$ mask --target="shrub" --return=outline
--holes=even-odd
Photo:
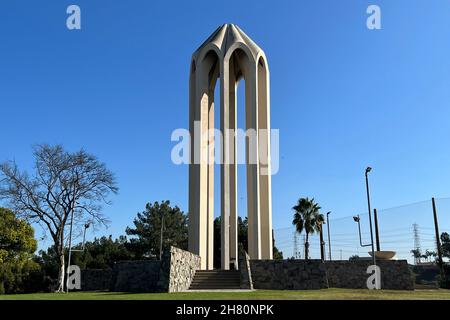
[[[0,294],[9,294],[28,293],[41,291],[43,280],[41,269],[40,265],[30,260],[20,263],[5,263],[0,266]]]
[[[450,289],[450,265],[444,265],[444,272],[445,276],[443,280],[440,276],[440,287],[446,289]]]

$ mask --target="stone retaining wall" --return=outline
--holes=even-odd
[[[238,262],[240,274],[241,289],[248,289],[252,290],[254,289],[250,265],[250,258],[248,254],[244,250],[240,250],[239,253]]]
[[[330,287],[339,288],[367,288],[366,283],[369,276],[366,271],[371,262],[366,260],[321,262],[320,260],[249,260],[247,255],[240,254],[239,261],[239,268],[241,272],[241,288],[249,289],[290,290],[321,289]],[[194,254],[171,246],[171,250],[164,254],[162,261],[126,261],[117,263],[112,270],[82,270],[81,283],[83,291],[106,290],[125,292],[180,292],[188,289],[193,279],[196,270],[200,269],[200,257]],[[388,261],[377,261],[377,265],[381,268],[381,289],[393,289],[410,290],[414,289],[413,278],[410,269],[406,260],[392,260]]]
[[[338,288],[344,288],[363,289],[367,288],[367,280],[370,275],[366,273],[368,266],[372,264],[371,261],[360,260],[350,261],[334,261],[322,263],[320,260],[290,260],[250,260],[251,272],[254,289],[289,290],[320,289],[329,287]],[[406,260],[397,260],[381,261],[376,261],[381,270],[381,289],[406,290],[414,290],[413,278],[410,269]]]
[[[83,291],[105,291],[110,290],[110,288],[114,272],[112,269],[105,269],[107,270],[99,269],[87,269],[85,270],[81,270],[81,287]]]
[[[366,272],[368,267],[373,262],[362,260],[356,260],[354,261],[329,261],[325,262],[328,278],[329,286],[336,288],[352,288],[354,289],[367,288],[366,282],[369,276]],[[381,289],[407,290],[413,290],[414,288],[413,278],[410,269],[406,260],[378,260],[377,263],[381,270]]]
[[[117,263],[114,267],[114,275],[112,279],[110,290],[116,292],[148,292],[159,291],[158,285],[161,262],[159,261],[124,261]]]
[[[295,260],[250,260],[251,272],[254,289],[281,290],[294,290],[319,289],[328,288],[328,283],[325,265],[319,260]]]
[[[164,259],[161,273],[161,277],[165,279],[165,281],[161,280],[162,284],[166,292],[179,292],[188,290],[191,283],[194,277],[196,270],[200,269],[201,265],[199,256],[184,250],[179,249],[175,247],[171,247],[170,251]]]
[[[81,275],[81,290],[86,291],[101,291],[108,290],[118,292],[177,292],[187,290],[192,282],[196,270],[200,268],[200,257],[189,252],[173,247],[171,247],[169,251],[164,253],[162,261],[152,261],[148,260],[136,261],[123,261],[116,263],[113,269],[99,270],[82,270]]]

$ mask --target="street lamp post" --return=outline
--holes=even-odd
[[[358,223],[358,229],[360,242],[360,246],[363,247],[367,247],[371,246],[372,252],[372,257],[373,265],[376,265],[376,261],[374,245],[373,233],[372,222],[371,210],[370,199],[369,185],[368,178],[368,174],[372,169],[371,167],[367,167],[365,173],[366,182],[367,198],[368,202],[369,218],[370,231],[371,239],[371,243],[369,244],[363,244],[362,239],[361,229],[360,222],[360,216],[358,215],[353,217],[354,221]]]
[[[358,223],[358,229],[360,244],[361,247],[368,247],[372,245],[372,244],[368,243],[370,244],[363,244],[362,239],[361,229],[360,222],[360,216],[358,215],[356,216],[353,217],[353,218],[356,223]]]
[[[366,186],[367,196],[368,205],[369,221],[370,229],[371,241],[372,255],[373,265],[376,265],[376,261],[374,245],[373,233],[372,220],[371,208],[370,199],[370,194],[368,177],[368,173],[371,172],[372,168],[371,167],[367,167],[365,171]]]
[[[66,293],[70,292],[69,291],[69,285],[68,287],[69,281],[69,276],[71,260],[72,246],[72,234],[74,218],[74,213],[76,209],[77,201],[77,199],[76,194],[79,181],[79,177],[77,172],[76,176],[76,180],[74,181],[73,192],[73,197],[72,201],[73,201],[72,205],[71,216],[70,224],[69,239],[68,261],[67,271],[66,274]],[[64,231],[64,227],[62,231],[63,233]]]
[[[73,207],[71,213],[71,218],[69,236],[69,242],[68,259],[68,263],[66,275],[66,291],[68,294],[69,290],[69,275],[71,262],[72,244],[72,232],[73,226],[74,214],[76,203],[75,199],[74,202]]]
[[[72,252],[81,252],[85,251],[86,232],[89,227],[90,227],[91,223],[92,222],[87,222],[84,226],[83,238],[82,247],[80,250],[76,249],[72,249],[72,238],[73,218],[73,210],[72,212],[71,223],[70,228],[68,258],[68,263],[66,277],[66,291],[68,294],[69,290],[69,275],[71,264],[71,256]]]
[[[332,212],[327,212],[326,217],[327,215],[327,228],[328,238],[329,254],[329,258],[330,262],[332,260],[331,249],[331,242],[330,235],[330,231],[329,214]]]
[[[164,215],[162,212],[161,217],[161,222],[160,239],[160,246],[159,259],[161,262],[162,258],[163,244],[163,239],[164,223]]]
[[[324,262],[325,262],[326,259],[325,254],[325,243],[323,239],[323,224],[324,223],[320,224],[320,245],[321,261]]]

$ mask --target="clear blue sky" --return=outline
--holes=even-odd
[[[271,126],[280,130],[280,172],[273,177],[273,224],[276,229],[291,226],[292,206],[300,196],[315,197],[326,211],[332,210],[334,218],[365,212],[364,168],[369,164],[374,168],[371,179],[374,207],[385,208],[450,194],[450,2],[442,0],[426,1],[382,0],[310,1],[204,1],[49,1],[30,1],[16,0],[0,2],[0,99],[2,138],[0,142],[0,160],[15,159],[23,169],[31,165],[31,145],[38,143],[61,143],[71,150],[83,148],[99,157],[117,176],[121,192],[104,211],[112,221],[111,227],[96,234],[122,235],[137,212],[143,210],[146,202],[167,199],[187,211],[188,167],[172,165],[170,135],[175,128],[188,128],[188,75],[191,53],[222,23],[237,23],[266,53],[271,73]],[[67,5],[74,3],[82,9],[82,31],[69,31],[65,25]],[[369,4],[378,4],[382,11],[382,30],[371,31],[366,28],[366,9]],[[245,210],[243,184],[240,180],[240,212]]]

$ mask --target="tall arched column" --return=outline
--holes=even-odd
[[[221,82],[221,111],[220,115],[221,131],[223,137],[222,154],[223,163],[221,165],[221,268],[228,271],[230,264],[230,224],[231,202],[232,193],[231,195],[230,172],[230,138],[228,134],[230,127],[230,89],[229,84],[230,72],[228,64],[222,61],[223,64]]]
[[[272,259],[271,185],[270,174],[270,141],[269,74],[263,51],[240,29],[234,25],[226,24],[216,30],[193,55],[190,80],[190,120],[191,144],[191,164],[189,170],[189,250],[201,256],[201,269],[213,269],[213,239],[214,199],[214,142],[212,134],[205,134],[207,130],[214,128],[214,89],[218,76],[221,80],[220,128],[222,133],[221,198],[221,269],[229,269],[230,259],[236,261],[238,257],[237,192],[237,148],[236,144],[237,114],[236,90],[237,84],[242,75],[245,79],[245,120],[247,132],[246,152],[248,237],[248,253],[252,259]],[[258,129],[267,129],[261,133]]]
[[[194,59],[191,63],[190,79],[189,84],[190,91],[189,104],[190,108],[189,117],[190,147],[189,183],[189,210],[188,247],[188,251],[198,254],[200,253],[200,246],[199,213],[199,206],[200,198],[199,191],[200,187],[199,182],[200,181],[199,174],[199,165],[195,163],[195,159],[198,157],[197,152],[198,143],[195,139],[195,135],[196,129],[195,125],[200,119],[197,104],[197,92],[196,88],[197,80],[197,67]]]
[[[261,259],[273,259],[273,253],[272,221],[271,180],[270,153],[270,108],[269,103],[270,99],[269,92],[269,72],[266,64],[263,58],[259,58],[257,63],[258,113],[258,120],[259,128],[258,135],[259,157],[259,189],[260,195],[259,199],[260,203],[261,251]]]
[[[191,146],[191,164],[189,182],[191,189],[189,195],[190,224],[189,231],[189,250],[201,256],[201,265],[202,269],[213,269],[213,259],[214,243],[213,232],[214,210],[214,141],[212,131],[214,128],[214,88],[219,71],[217,69],[218,57],[214,52],[210,52],[200,63],[196,64],[195,70],[191,70],[191,82],[190,115],[191,121],[190,128],[192,141]]]
[[[260,196],[259,189],[259,172],[258,123],[257,75],[256,64],[252,61],[248,64],[248,68],[245,73],[246,110],[246,119],[247,139],[246,148],[247,194],[248,228],[248,252],[251,259],[261,259],[261,235],[260,206],[259,200]]]
[[[230,161],[230,166],[229,170],[230,178],[229,182],[230,184],[230,222],[229,220],[230,228],[230,261],[235,263],[236,268],[238,264],[238,223],[237,200],[237,147],[236,143],[237,115],[237,81],[236,68],[234,60],[229,61],[229,107],[228,105],[229,113],[229,124],[230,134],[228,138],[229,139],[228,158]]]

